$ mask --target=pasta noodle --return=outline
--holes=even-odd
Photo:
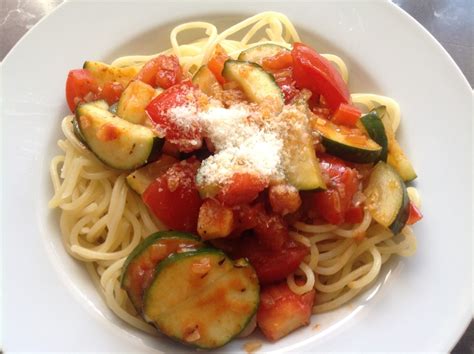
[[[157,333],[153,327],[144,322],[136,313],[126,293],[120,288],[120,276],[125,259],[138,243],[151,233],[164,227],[150,214],[141,200],[125,183],[125,175],[103,165],[75,136],[72,125],[72,116],[66,116],[62,122],[62,128],[65,138],[57,142],[62,153],[51,160],[50,172],[55,194],[49,202],[49,208],[61,208],[60,226],[64,247],[71,256],[83,262],[110,309],[119,317],[133,326],[151,334]],[[313,312],[317,313],[337,308],[350,300],[377,278],[382,265],[394,255],[409,256],[416,250],[416,240],[411,229],[407,225],[399,235],[395,236],[374,222],[366,210],[363,221],[349,229],[332,225],[312,225],[296,222],[290,236],[310,249],[310,253],[296,272],[287,278],[288,287],[297,294],[302,294],[316,288],[317,294]],[[213,24],[205,22],[190,22],[175,27],[170,34],[171,49],[149,56],[128,56],[113,60],[112,65],[120,67],[134,66],[141,67],[150,59],[162,53],[177,55],[184,70],[192,72],[208,61],[218,43],[235,59],[243,50],[262,43],[274,43],[287,47],[299,39],[298,33],[286,16],[275,12],[264,12],[249,18],[219,33]],[[394,132],[399,127],[400,111],[398,104],[390,98],[371,94],[352,94],[352,101],[371,109],[380,104],[386,105]],[[332,54],[325,54],[326,58],[336,66],[346,83],[348,79],[348,70],[342,59]],[[185,31],[204,32],[204,37],[192,43],[180,43],[179,38]],[[418,207],[420,199],[416,189],[410,188],[407,193]],[[265,37],[255,39],[263,33]],[[240,39],[234,39],[240,34]]]

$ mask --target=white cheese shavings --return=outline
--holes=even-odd
[[[281,179],[283,175],[281,164],[281,159],[283,147],[280,130],[264,121],[262,116],[248,105],[240,104],[226,108],[211,105],[206,111],[200,111],[188,104],[168,110],[173,122],[181,127],[192,126],[198,121],[203,135],[210,140],[216,149],[216,153],[203,161],[195,179],[198,185],[222,185],[237,172],[246,172],[255,173],[266,180],[275,179]]]
[[[210,139],[218,151],[233,146],[237,146],[254,134],[256,130],[255,126],[249,124],[248,119],[250,112],[244,105],[240,105],[236,106],[233,106],[227,109],[220,107],[211,107],[209,110],[199,113],[199,117],[204,134]]]
[[[204,160],[199,168],[196,180],[198,185],[219,185],[224,183],[229,179],[237,172],[244,172],[255,173],[265,179],[276,178],[281,178],[280,157],[280,153],[283,145],[280,139],[279,140],[275,134],[256,131],[256,134],[243,141],[239,146],[234,146],[228,147],[220,151]]]
[[[167,112],[167,116],[170,122],[174,123],[180,130],[185,132],[195,128],[198,123],[197,109],[195,105],[185,105],[183,106],[179,106],[170,108]]]

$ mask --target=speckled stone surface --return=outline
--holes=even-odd
[[[457,63],[472,87],[474,86],[474,0],[394,0],[394,2],[407,12],[426,28],[442,45]],[[42,18],[47,15],[58,5],[64,1],[60,0],[0,0],[0,61],[4,58],[10,50],[29,29]],[[452,352],[456,354],[463,354],[474,353],[474,322],[471,322],[470,326]]]

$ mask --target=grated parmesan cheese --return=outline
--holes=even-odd
[[[198,121],[203,136],[209,139],[217,152],[203,161],[197,173],[196,181],[198,185],[222,185],[237,172],[252,172],[267,180],[283,179],[283,175],[281,158],[283,149],[282,128],[282,119],[277,119],[273,121],[279,125],[271,124],[272,119],[265,118],[254,106],[243,104],[238,104],[225,108],[221,106],[212,104],[202,111],[191,105],[184,105],[168,110],[173,122],[183,128],[195,125]]]

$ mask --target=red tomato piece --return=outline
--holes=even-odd
[[[274,73],[275,81],[280,88],[283,94],[284,98],[286,104],[291,102],[291,101],[299,92],[295,85],[295,81],[293,77],[291,68],[288,68],[275,72]]]
[[[260,283],[267,284],[282,280],[295,271],[301,263],[305,256],[309,254],[309,249],[306,247],[290,239],[286,241],[279,251],[275,251],[271,250],[262,245],[256,237],[248,236],[241,239],[233,252],[236,257],[247,257],[255,269]]]
[[[202,202],[195,184],[195,178],[197,170],[201,164],[196,158],[191,158],[172,165],[164,174],[156,179],[145,191],[142,196],[144,202],[158,219],[162,221],[173,230],[189,232],[196,232],[199,210]]]
[[[337,109],[341,103],[350,103],[350,97],[348,89],[344,81],[339,73],[328,60],[321,56],[316,51],[302,43],[294,43],[292,51],[293,63],[293,74],[298,88],[307,88],[315,95],[322,95],[328,107],[333,111]]]
[[[267,57],[262,59],[262,65],[264,69],[273,71],[276,70],[280,70],[286,68],[291,67],[293,63],[293,58],[290,51],[283,51],[273,56]]]
[[[98,84],[96,80],[88,70],[84,69],[76,69],[69,72],[66,83],[66,96],[67,102],[71,112],[74,112],[76,107],[78,103],[92,101],[96,99],[99,92],[99,88]]]
[[[124,88],[120,83],[116,82],[107,82],[103,87],[100,96],[107,101],[108,104],[111,105],[115,103],[119,100]]]
[[[341,103],[340,105],[334,114],[332,118],[332,122],[339,125],[343,125],[351,127],[355,126],[361,115],[361,111],[355,106],[349,104]]]
[[[137,75],[137,79],[154,87],[160,87],[166,89],[181,82],[183,76],[182,73],[178,58],[174,55],[159,55],[146,63]]]
[[[410,201],[409,206],[409,216],[407,222],[408,225],[412,225],[419,221],[423,218],[423,216],[419,209],[416,207],[414,203]]]
[[[233,235],[238,236],[244,231],[254,229],[257,225],[261,216],[265,211],[263,204],[259,203],[252,206],[245,204],[241,205],[234,209],[234,214],[235,224],[234,228]]]
[[[267,181],[266,181],[258,175],[253,173],[235,173],[232,177],[217,194],[217,199],[225,205],[228,206],[235,206],[241,204],[247,204],[253,201],[257,198],[259,193],[265,189],[267,185]]]
[[[207,65],[208,67],[214,75],[219,82],[220,84],[224,84],[226,81],[224,77],[222,75],[222,71],[224,67],[225,62],[229,59],[229,57],[224,49],[218,44],[219,45],[216,45],[214,54],[209,61]]]
[[[364,209],[360,206],[350,206],[346,211],[344,217],[344,221],[348,223],[354,224],[358,224],[362,222],[364,215]]]
[[[357,170],[351,168],[343,161],[337,158],[327,155],[319,155],[321,169],[327,183],[327,191],[315,192],[313,198],[313,210],[326,221],[335,225],[339,225],[345,221],[345,215],[347,211],[351,206],[353,197],[360,187],[360,179]]]
[[[293,293],[285,282],[277,284],[263,287],[260,294],[260,305],[257,314],[257,322],[258,326],[269,340],[276,340],[281,338],[298,328],[309,324],[315,296],[315,290],[311,290],[310,292],[300,295]]]
[[[199,148],[202,143],[201,128],[197,118],[193,119],[192,115],[188,115],[184,118],[178,117],[173,113],[173,109],[181,106],[190,111],[197,110],[197,104],[195,94],[195,89],[192,83],[188,80],[171,87],[155,98],[146,106],[146,111],[159,133],[165,136],[170,143],[178,146],[180,151],[186,152],[190,152]]]
[[[256,235],[257,240],[262,247],[269,250],[280,251],[287,240],[289,240],[288,228],[283,218],[277,215],[267,213],[263,204],[258,202],[256,205],[242,205],[235,209],[234,210],[234,227],[233,236],[240,236],[244,231],[253,229]]]
[[[287,240],[289,239],[288,228],[282,217],[277,215],[269,215],[266,213],[260,214],[260,216],[254,229],[257,237],[261,245],[270,250],[276,251],[281,250]]]

